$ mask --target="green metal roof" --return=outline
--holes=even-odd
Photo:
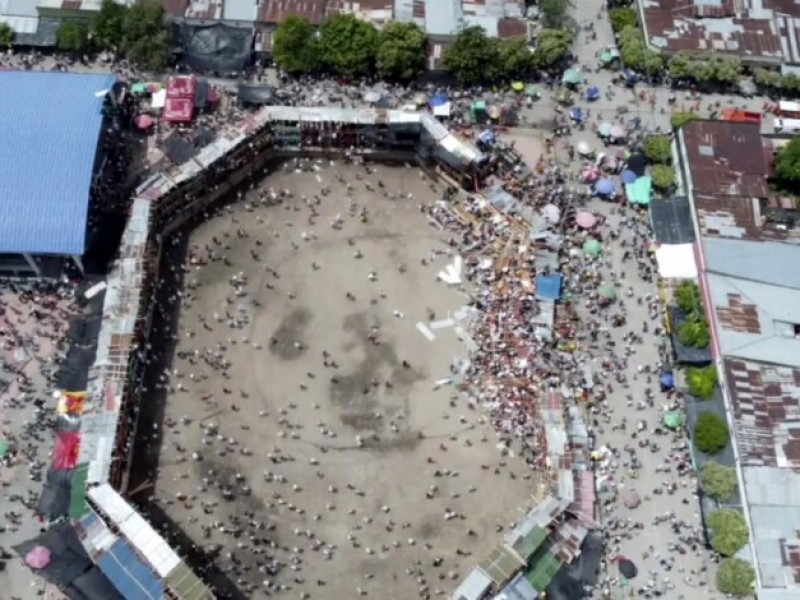
[[[492,550],[487,555],[478,565],[492,580],[498,586],[502,585],[508,581],[521,569],[525,567],[525,562],[520,559],[515,553],[501,543]]]
[[[213,600],[214,596],[207,587],[183,561],[164,579],[166,583],[181,600]]]
[[[71,489],[71,497],[69,511],[70,519],[78,519],[87,513],[89,509],[85,497],[89,465],[87,462],[76,467],[73,475]]]
[[[513,548],[527,563],[535,552],[541,545],[547,537],[548,534],[546,530],[540,527],[536,526],[524,536],[520,538],[514,543]]]
[[[541,593],[545,591],[547,587],[562,565],[561,561],[550,552],[546,552],[539,558],[525,574],[525,577],[534,589]]]

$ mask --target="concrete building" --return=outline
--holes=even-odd
[[[796,266],[800,258],[800,233],[795,227],[797,212],[793,202],[789,206],[768,187],[766,179],[772,172],[773,141],[761,137],[758,124],[699,120],[680,129],[676,142],[685,190],[691,204],[696,235],[699,281],[710,324],[712,358],[719,375],[732,441],[734,462],[737,469],[742,509],[750,528],[750,544],[740,555],[752,561],[757,573],[756,596],[761,600],[788,600],[800,596],[800,433],[800,282]]]

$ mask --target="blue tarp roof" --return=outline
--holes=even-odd
[[[125,540],[119,539],[113,544],[109,550],[101,554],[97,561],[97,565],[120,593],[128,600],[160,600],[165,593],[164,585],[158,578],[130,547]]]
[[[116,78],[112,75],[80,74],[45,72],[0,71],[0,124],[5,142],[0,147],[0,247],[0,253],[15,253],[79,255],[84,253],[89,194],[102,119],[101,110],[103,99],[97,92],[110,89]]]
[[[537,275],[535,279],[535,293],[537,299],[554,301],[557,300],[561,297],[562,283],[562,275],[551,275],[547,276],[543,275]]]

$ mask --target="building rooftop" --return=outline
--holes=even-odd
[[[101,109],[105,94],[116,80],[113,75],[4,71],[0,75],[0,86],[5,91],[0,97],[0,121],[10,143],[4,144],[0,150],[0,177],[6,182],[0,195],[0,253],[79,255],[84,253],[90,190],[102,121]]]
[[[758,62],[781,62],[783,58],[782,41],[778,24],[774,18],[774,12],[765,6],[757,7],[749,0],[713,0],[709,1],[659,0],[639,0],[646,30],[647,41],[655,49],[672,51],[728,53]],[[788,6],[791,15],[799,12],[796,7]]]
[[[320,24],[324,16],[325,8],[325,0],[264,0],[259,10],[258,21],[269,23],[279,23],[286,17],[293,14],[305,18],[311,23],[316,25]]]
[[[792,267],[800,258],[800,247],[774,242],[751,242],[734,240],[710,239],[703,243],[706,268],[706,285],[715,322],[719,353],[723,356],[800,367],[800,279]]]
[[[372,23],[378,27],[381,27],[388,23],[393,17],[394,5],[394,0],[328,0],[325,9],[325,14],[353,14],[359,18]]]

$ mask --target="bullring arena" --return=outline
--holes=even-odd
[[[63,397],[60,412],[79,418],[82,436],[69,513],[78,539],[103,572],[123,573],[143,598],[268,597],[284,591],[295,597],[351,597],[380,594],[398,598],[449,594],[484,552],[525,513],[534,487],[526,461],[498,439],[486,418],[458,392],[457,383],[467,365],[470,290],[446,232],[434,217],[443,194],[478,182],[486,159],[426,114],[270,107],[255,114],[174,172],[152,177],[137,189],[117,260],[109,276],[97,354],[85,395]],[[139,516],[126,498],[136,501],[164,535]],[[436,184],[419,165],[450,183]]]

